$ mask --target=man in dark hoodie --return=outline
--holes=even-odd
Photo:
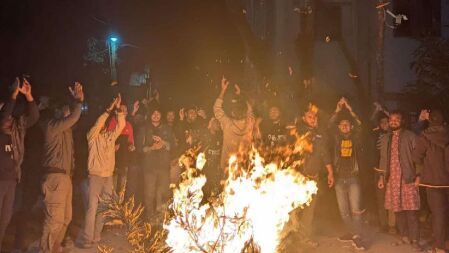
[[[65,235],[68,226],[72,218],[72,182],[71,177],[74,167],[74,154],[73,145],[72,128],[79,119],[81,114],[81,105],[84,100],[84,95],[82,87],[80,83],[76,82],[74,86],[69,88],[75,102],[72,112],[68,105],[56,109],[55,116],[42,122],[44,134],[44,154],[43,158],[44,176],[42,186],[42,191],[44,198],[44,209],[45,217],[40,245],[41,252],[48,253],[58,253]]]
[[[420,176],[420,186],[426,187],[427,200],[432,213],[434,244],[434,252],[445,253],[445,241],[447,236],[448,230],[449,196],[449,131],[445,125],[443,115],[440,110],[431,110],[429,117],[429,127],[420,134],[416,141],[416,146],[413,152],[413,159],[417,167],[418,173]]]
[[[13,90],[10,101],[6,104],[1,113],[0,124],[0,252],[2,242],[5,232],[13,213],[13,208],[16,186],[21,176],[21,166],[24,154],[24,141],[26,129],[30,127],[36,123],[39,117],[39,113],[38,108],[34,101],[31,91],[31,86],[27,80],[24,80],[23,84],[20,88],[20,82],[18,77],[13,85]],[[28,111],[26,115],[22,115],[18,117],[13,117],[13,113],[17,98],[21,92],[25,97],[28,105]]]

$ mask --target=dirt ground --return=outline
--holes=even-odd
[[[348,243],[342,243],[337,240],[337,237],[329,236],[320,236],[317,238],[320,246],[316,248],[305,247],[301,245],[296,245],[289,250],[289,253],[342,253],[359,252]],[[364,252],[381,253],[405,253],[414,252],[412,248],[408,245],[392,246],[392,243],[395,242],[395,236],[381,233],[376,233],[373,229],[369,229],[369,248]],[[111,231],[108,231],[105,235],[102,242],[103,243],[114,248],[114,252],[127,252],[128,246],[120,232],[115,230]],[[94,253],[98,252],[95,248],[90,250],[74,248],[71,252],[74,253]]]

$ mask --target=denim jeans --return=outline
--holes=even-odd
[[[341,217],[350,233],[357,235],[362,235],[362,221],[361,217],[362,213],[361,204],[361,189],[359,179],[355,177],[349,178],[337,178],[335,186],[336,195]]]

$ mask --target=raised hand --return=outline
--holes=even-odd
[[[238,84],[235,84],[234,86],[235,90],[235,94],[238,95],[242,94],[241,93],[241,90]]]
[[[20,79],[17,77],[16,76],[14,83],[12,85],[12,92],[11,96],[14,101],[17,97],[20,91]]]
[[[335,112],[340,112],[343,108],[343,107],[345,104],[346,103],[344,97],[342,97],[337,103],[336,109]]]
[[[419,121],[424,121],[429,120],[429,116],[430,116],[429,110],[425,109],[421,110],[419,117]]]
[[[353,112],[352,106],[350,104],[347,100],[346,98],[342,98],[344,99],[344,104],[349,111],[352,112]]]
[[[383,110],[382,105],[380,103],[376,102],[373,103],[373,104],[375,107],[375,111],[379,112]]]
[[[224,91],[228,88],[229,84],[229,82],[223,75],[221,82],[221,90]]]
[[[121,99],[121,94],[119,93],[117,97],[117,100],[116,105],[115,105],[117,110],[120,110],[122,98]]]
[[[116,99],[115,97],[109,106],[107,110],[109,112],[113,112],[111,111],[115,108],[117,108],[117,104],[119,104],[119,97],[116,97]]]
[[[82,85],[78,82],[75,82],[75,84],[73,88],[70,86],[69,85],[69,90],[74,99],[79,101],[82,102],[84,101],[84,94]]]
[[[138,100],[134,102],[133,107],[132,115],[135,116],[138,111],[140,107],[140,103]]]
[[[179,117],[180,121],[183,121],[185,117],[185,108],[181,108],[179,111]]]
[[[19,88],[20,93],[22,93],[26,98],[28,102],[34,101],[33,100],[32,93],[32,89],[30,83],[29,84],[28,80],[24,79],[24,83],[23,83],[22,87]]]

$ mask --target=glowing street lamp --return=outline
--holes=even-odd
[[[117,52],[119,41],[119,40],[117,36],[110,36],[107,41],[109,53],[110,64],[111,74],[111,78],[113,81],[117,81]]]

